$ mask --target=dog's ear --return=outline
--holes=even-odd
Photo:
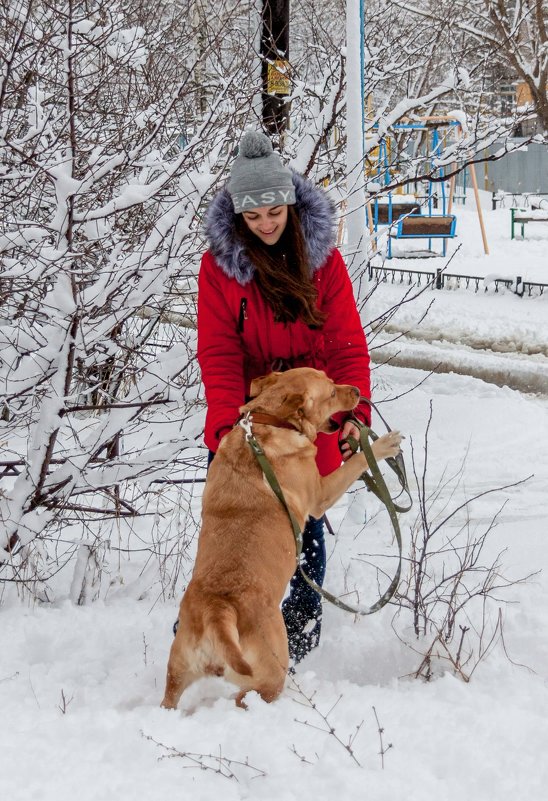
[[[313,399],[307,391],[303,393],[287,393],[282,399],[283,411],[290,415],[291,413],[300,418],[306,417],[312,409],[314,405]]]
[[[282,373],[278,372],[273,372],[268,375],[256,378],[251,381],[250,388],[250,397],[253,398],[257,397],[263,390],[273,385]]]
[[[300,419],[305,415],[306,396],[301,393],[287,393],[282,397],[279,411],[278,412],[279,416],[286,418],[290,416],[294,416]]]
[[[285,419],[289,419],[292,417],[297,419],[302,433],[314,443],[317,435],[317,431],[315,427],[307,417],[314,405],[313,398],[306,392],[303,394],[299,393],[295,393],[285,396],[282,414]]]

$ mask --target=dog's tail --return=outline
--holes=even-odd
[[[230,668],[240,675],[252,676],[252,668],[243,656],[239,641],[239,635],[237,627],[237,613],[233,606],[226,602],[217,602],[205,615],[205,632],[212,642],[217,655],[223,659]]]

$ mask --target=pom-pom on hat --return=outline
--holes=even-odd
[[[290,169],[283,165],[278,154],[274,152],[269,138],[264,133],[251,131],[244,134],[240,142],[237,158],[233,165],[227,187],[233,201],[235,213],[252,210],[259,207],[295,204],[295,190]]]

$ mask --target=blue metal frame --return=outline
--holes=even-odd
[[[443,243],[441,256],[445,256],[447,251],[447,239],[454,238],[456,231],[456,215],[447,215],[447,201],[445,181],[440,181],[442,207],[441,214],[434,207],[433,181],[428,181],[427,213],[411,214],[405,217],[415,217],[419,216],[424,219],[430,217],[451,217],[452,221],[449,234],[404,234],[402,230],[404,219],[398,220],[396,229],[390,234],[388,239],[387,258],[392,259],[392,238],[401,239],[429,239],[429,250],[431,250],[433,239],[441,239]],[[385,138],[379,141],[378,177],[380,185],[387,186],[390,182],[390,176],[388,158],[388,150]],[[432,148],[430,157],[432,161],[441,151],[442,142],[438,130],[435,126],[432,130]],[[428,130],[424,123],[399,123],[391,127],[395,130]],[[373,208],[373,221],[375,232],[379,228],[379,199],[375,198]],[[388,227],[393,226],[393,209],[392,192],[388,192]],[[458,121],[449,120],[443,125],[452,126],[459,126]],[[444,170],[440,167],[440,177],[444,178]]]
[[[456,223],[456,215],[433,215],[409,214],[397,221],[397,228],[395,238],[400,239],[421,239],[428,238],[429,240],[434,239],[446,239],[455,237]],[[439,234],[407,234],[403,232],[403,226],[406,220],[416,218],[427,219],[430,217],[445,217],[452,220],[449,233]]]
[[[462,195],[455,194],[454,198],[457,199],[457,198],[462,199],[462,203],[463,207],[466,203],[467,185],[467,175],[468,171],[466,166],[459,175],[462,175],[462,184],[456,183],[455,187],[456,189],[461,188],[462,190]]]

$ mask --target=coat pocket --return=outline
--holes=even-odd
[[[240,305],[238,319],[238,332],[243,334],[245,322],[248,318],[247,317],[247,298],[242,297],[240,301]]]

